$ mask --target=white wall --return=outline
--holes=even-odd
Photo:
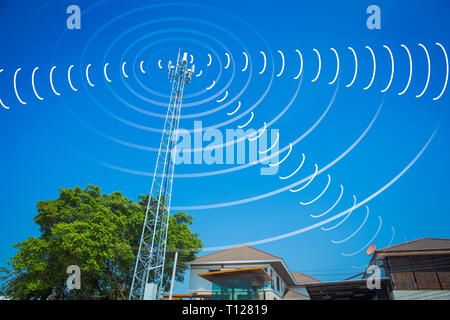
[[[286,289],[286,285],[283,281],[282,279],[276,272],[273,268],[271,268],[272,272],[273,284],[273,289],[278,295],[282,297],[283,296]],[[276,278],[278,275],[280,286],[279,290],[276,289]]]
[[[189,290],[190,292],[194,291],[198,292],[199,291],[211,291],[212,289],[212,283],[209,281],[197,275],[200,273],[204,273],[209,272],[210,268],[201,268],[191,267],[190,273]]]
[[[197,274],[202,273],[210,272],[210,270],[226,270],[244,268],[256,267],[271,268],[273,276],[275,282],[275,277],[277,275],[274,269],[268,264],[264,264],[226,265],[226,263],[222,269],[222,265],[215,265],[211,264],[206,266],[205,265],[199,266],[191,265],[189,287],[189,292],[212,291],[212,283],[209,281],[204,279]],[[276,292],[279,296],[283,296],[286,286],[285,284],[279,276],[282,289],[282,292]],[[276,291],[275,288],[275,283],[274,284],[274,291]]]
[[[266,290],[265,295],[266,300],[281,300],[281,297],[276,294],[275,292],[271,291],[267,291]]]
[[[393,290],[393,299],[396,300],[450,300],[450,290]]]

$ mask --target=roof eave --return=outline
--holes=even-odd
[[[288,275],[290,282],[286,281],[288,285],[296,285],[296,283],[295,279],[283,260],[284,259],[273,259],[271,260],[232,260],[226,261],[228,260],[220,261],[198,261],[196,262],[194,261],[187,263],[190,266],[212,265],[231,264],[241,264],[262,263],[281,263],[281,264]]]

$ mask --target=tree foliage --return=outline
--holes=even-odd
[[[84,189],[77,187],[73,189],[61,189],[59,199],[37,202],[37,216],[33,219],[39,226],[41,234],[38,238],[31,238],[14,245],[17,249],[16,254],[8,264],[8,268],[1,268],[4,273],[2,294],[14,299],[45,299],[49,298],[62,299],[127,299],[130,287],[143,223],[148,200],[148,196],[139,196],[140,201],[136,203],[123,196],[121,192],[115,192],[110,195],[102,194],[100,187],[89,185]],[[193,221],[193,217],[184,213],[178,213],[170,216],[167,249],[184,249],[179,254],[177,266],[176,281],[183,281],[188,262],[194,259],[202,244],[198,233],[192,233],[189,228]],[[81,270],[81,289],[68,291],[66,287],[67,276],[66,271],[70,265],[78,265]],[[173,255],[169,251],[166,257],[164,284],[167,291],[173,265]]]

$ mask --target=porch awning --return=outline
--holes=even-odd
[[[207,280],[212,282],[216,280],[241,279],[249,279],[254,280],[260,282],[268,282],[273,280],[266,271],[263,267],[254,267],[250,268],[246,268],[227,270],[217,271],[197,274],[201,277]]]

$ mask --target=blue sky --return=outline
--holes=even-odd
[[[117,190],[132,198],[149,191],[152,176],[114,170],[111,166],[142,172],[154,172],[156,153],[145,148],[158,148],[163,118],[145,114],[149,112],[164,114],[170,87],[165,71],[159,69],[156,62],[176,59],[179,47],[195,56],[196,72],[204,69],[204,74],[185,87],[186,105],[206,98],[210,101],[182,109],[182,128],[192,129],[195,120],[201,120],[204,126],[215,126],[233,118],[229,115],[241,100],[242,108],[229,123],[220,127],[222,131],[235,128],[249,120],[250,110],[273,81],[266,95],[255,108],[251,127],[258,129],[275,118],[288,106],[298,87],[299,58],[294,49],[300,49],[304,60],[303,79],[297,97],[270,128],[279,130],[281,148],[303,135],[321,118],[336,93],[334,101],[326,115],[308,135],[295,145],[289,158],[281,164],[277,175],[262,176],[258,165],[224,174],[192,178],[176,177],[172,205],[194,215],[193,231],[199,232],[206,247],[224,246],[266,239],[307,227],[351,208],[354,194],[359,203],[388,184],[418,155],[440,122],[437,132],[417,161],[392,185],[365,204],[371,209],[366,223],[356,235],[343,243],[331,243],[347,238],[360,226],[367,214],[363,204],[338,228],[328,231],[318,228],[276,241],[267,242],[256,247],[284,258],[290,270],[303,272],[323,280],[339,280],[355,274],[370,260],[363,251],[347,257],[369,243],[384,247],[390,243],[395,229],[393,244],[422,237],[449,237],[449,164],[450,123],[448,114],[442,116],[450,101],[447,90],[439,100],[432,100],[442,92],[446,74],[445,58],[439,42],[448,50],[448,1],[221,1],[206,1],[175,3],[147,1],[4,1],[0,2],[0,40],[3,47],[0,64],[0,98],[10,109],[0,108],[1,157],[0,162],[0,194],[3,206],[0,216],[0,264],[4,265],[14,253],[13,244],[39,234],[34,221],[36,201],[56,198],[60,187],[99,185],[106,194]],[[358,144],[338,162],[315,178],[312,184],[299,193],[283,192],[255,201],[203,210],[188,207],[221,204],[266,194],[307,177],[314,172],[314,163],[323,168],[349,149],[374,120],[373,124]],[[82,13],[81,30],[66,30],[66,7],[71,4],[79,5]],[[178,165],[175,174],[204,173],[234,167],[229,165]],[[375,3],[381,8],[381,30],[368,30],[366,8]],[[216,102],[227,88],[230,101],[245,87],[248,80],[248,86],[235,102],[216,112],[202,116],[190,116],[222,106]],[[409,61],[402,43],[409,48],[413,61],[413,76],[407,92],[400,96],[408,81]],[[372,77],[372,58],[366,46],[373,48],[377,61],[376,77],[370,89],[364,90]],[[423,96],[416,98],[423,90],[427,79],[427,57],[419,42],[427,48],[431,63],[429,86]],[[323,218],[312,218],[328,209],[338,198],[341,184],[345,191],[338,205]],[[395,63],[395,73],[389,89],[381,93],[390,80],[391,63],[389,54],[383,44],[391,49]],[[348,46],[357,52],[359,69],[354,85],[347,87],[354,75],[354,58]],[[37,66],[36,89],[45,100],[37,100],[31,85],[31,72]],[[330,186],[319,200],[308,206],[299,205],[317,197],[327,184],[327,173],[331,178]],[[339,80],[329,86],[336,72],[336,59],[330,48],[334,48],[340,56]],[[306,161],[299,173],[287,180],[278,179],[293,172],[300,163],[303,153]],[[67,68],[73,64],[72,83],[79,90],[75,93],[67,82]],[[318,60],[313,48],[320,52],[322,60],[321,73],[316,82],[312,82],[318,71]],[[49,82],[49,70],[54,66],[54,87],[61,95],[54,95]],[[18,68],[17,87],[24,106],[16,98],[13,85],[14,74]],[[103,65],[110,62],[111,84],[104,79]],[[85,67],[91,63],[90,77],[95,86],[91,88],[85,79]],[[268,61],[266,71],[260,76],[263,58],[259,51],[265,51]],[[251,59],[251,70],[242,71],[245,61],[244,50]],[[280,78],[281,58],[278,49],[285,53],[285,69]],[[126,60],[129,78],[122,77],[120,67]],[[226,51],[232,56],[231,68],[225,69]],[[205,90],[220,73],[220,79],[212,91]],[[178,293],[186,292],[188,281],[175,287]],[[142,75],[138,67],[142,59],[147,73]],[[370,242],[379,227],[380,217],[383,223],[375,239]],[[213,56],[212,66],[208,67],[208,52]],[[339,219],[326,225],[331,228]]]

